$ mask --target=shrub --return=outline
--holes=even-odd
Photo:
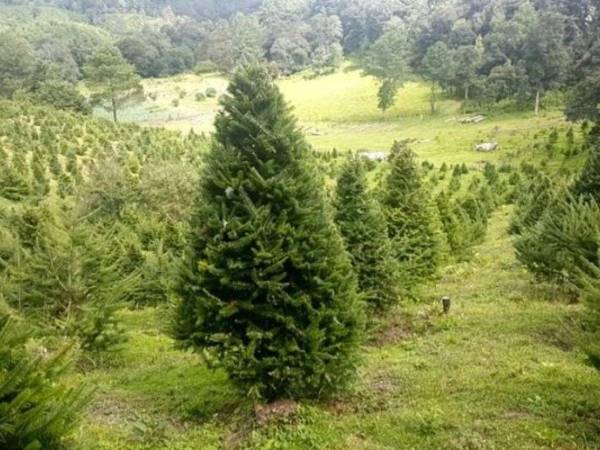
[[[178,289],[180,298],[174,325],[175,336],[185,346],[201,348],[216,358],[232,380],[250,396],[271,399],[282,397],[295,398],[325,395],[345,385],[355,371],[356,353],[362,326],[362,309],[356,293],[356,282],[341,238],[332,220],[324,195],[322,182],[310,156],[310,148],[299,131],[280,92],[262,67],[250,67],[238,71],[233,78],[215,124],[216,132],[202,172],[199,201],[193,222],[193,240]]]
[[[218,92],[215,88],[211,87],[210,87],[206,89],[205,94],[207,98],[213,98],[217,97]]]
[[[195,98],[196,101],[199,102],[205,101],[207,97],[206,96],[204,93],[198,92],[200,93],[196,93]]]

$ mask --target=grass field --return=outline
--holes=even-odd
[[[563,302],[553,290],[534,285],[526,271],[516,262],[506,228],[512,210],[504,206],[492,217],[486,242],[475,248],[473,260],[448,267],[440,280],[423,287],[423,302],[405,305],[383,319],[363,353],[363,368],[352,391],[336,400],[301,404],[295,414],[280,423],[256,426],[250,405],[232,387],[221,372],[209,371],[196,355],[176,350],[164,330],[164,311],[157,309],[123,312],[130,339],[117,358],[90,371],[86,378],[97,388],[95,398],[72,441],[80,449],[318,449],[363,450],[422,449],[599,449],[600,378],[576,349],[571,335],[572,323],[581,307]],[[441,314],[438,297],[449,294],[454,302],[449,316]]]
[[[300,123],[312,145],[319,150],[389,150],[394,140],[411,139],[413,148],[421,158],[437,163],[458,163],[500,159],[505,154],[520,150],[522,143],[530,140],[539,131],[564,126],[562,114],[559,110],[547,111],[536,117],[530,112],[490,115],[487,120],[479,124],[460,124],[457,119],[463,116],[460,102],[452,99],[440,99],[437,114],[432,116],[429,111],[429,87],[413,82],[407,84],[400,92],[395,106],[384,113],[377,109],[377,82],[373,78],[361,76],[359,71],[346,68],[333,74],[309,80],[300,75],[283,79],[278,82],[286,98],[293,106]],[[120,115],[122,120],[183,131],[210,132],[215,115],[218,110],[218,97],[226,90],[227,80],[218,76],[181,75],[173,78],[145,80],[145,92],[156,96],[156,100],[148,99],[143,103],[125,110]],[[496,140],[503,148],[499,153],[484,155],[473,151],[474,144]],[[196,102],[195,95],[206,91],[209,86],[217,90],[217,97]],[[101,115],[109,117],[106,112],[96,111]],[[173,105],[173,100],[178,100],[178,106]]]

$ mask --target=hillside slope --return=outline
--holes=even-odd
[[[333,402],[301,405],[298,413],[282,423],[257,427],[253,422],[251,406],[234,392],[222,373],[208,371],[196,356],[178,351],[159,325],[163,310],[149,309],[124,314],[131,338],[121,358],[91,372],[88,377],[98,388],[97,396],[73,441],[81,448],[158,449],[199,449],[240,448],[381,450],[402,449],[572,449],[597,448],[600,444],[597,432],[600,403],[600,378],[573,346],[569,333],[570,320],[579,313],[579,305],[570,305],[542,287],[535,288],[530,277],[515,260],[512,245],[506,231],[512,208],[503,206],[491,219],[488,236],[471,261],[448,267],[440,281],[424,288],[429,302],[410,304],[381,322],[381,329],[364,349],[365,364],[354,392]],[[451,294],[454,302],[449,316],[442,316],[438,297]]]

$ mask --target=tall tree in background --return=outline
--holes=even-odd
[[[589,14],[583,23],[587,25],[576,50],[575,63],[572,67],[570,75],[570,80],[574,87],[568,100],[566,110],[567,117],[572,121],[585,119],[600,122],[600,5],[593,10],[595,14]]]
[[[431,112],[433,115],[436,111],[437,94],[436,87],[444,88],[448,87],[454,77],[455,71],[453,59],[447,45],[443,42],[438,42],[427,50],[427,52],[421,63],[421,75],[431,83],[431,91],[430,98]]]
[[[353,265],[358,277],[359,287],[366,298],[368,305],[379,310],[385,310],[396,304],[401,296],[398,261],[395,259],[387,232],[386,220],[380,206],[367,190],[366,172],[363,161],[358,157],[352,155],[345,163],[337,183],[336,200],[336,221],[343,237]]]
[[[175,319],[175,336],[186,346],[206,349],[216,356],[231,378],[251,396],[264,398],[318,396],[339,388],[354,372],[355,356],[362,325],[362,311],[350,262],[324,197],[322,182],[310,157],[310,150],[281,94],[264,68],[252,66],[236,72],[228,90],[229,94],[222,102],[223,109],[215,121],[216,134],[201,177],[200,197],[193,223],[192,246],[182,274],[179,291],[181,299]]]
[[[264,57],[265,31],[255,16],[247,16],[238,12],[229,22],[224,21],[219,24],[208,37],[204,45],[207,57],[216,64],[223,71],[230,72],[240,65],[256,61],[261,61]]]
[[[363,59],[362,66],[365,74],[373,76],[379,80],[380,86],[378,93],[379,103],[379,107],[383,112],[393,106],[397,92],[407,80],[410,75],[409,57],[410,47],[407,34],[403,31],[399,29],[392,29],[379,38],[374,44],[370,46]]]
[[[10,97],[19,89],[23,89],[35,71],[35,61],[32,48],[26,40],[10,32],[0,33],[0,95]]]
[[[538,114],[544,94],[547,90],[559,87],[565,76],[565,72],[569,59],[567,50],[564,44],[566,21],[564,15],[551,10],[536,11],[531,2],[525,2],[518,9],[512,17],[501,16],[496,18],[492,24],[492,31],[486,38],[487,55],[488,60],[496,60],[496,66],[513,65],[521,72],[519,91],[521,95],[534,99],[534,111]]]
[[[112,112],[113,120],[117,122],[117,114],[119,109],[126,105],[143,99],[143,88],[133,66],[124,59],[118,49],[111,47],[105,47],[92,56],[84,68],[86,84],[92,94],[92,102],[101,105]]]
[[[410,289],[416,285],[419,281],[432,275],[437,271],[443,255],[443,241],[432,206],[432,200],[423,186],[414,154],[405,143],[397,142],[393,145],[389,159],[390,170],[382,187],[381,198],[388,226],[388,232],[391,240],[395,256],[401,265],[401,279],[403,287]]]

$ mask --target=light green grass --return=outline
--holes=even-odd
[[[567,304],[550,290],[532,285],[530,276],[516,261],[506,229],[512,208],[504,207],[492,217],[486,242],[475,248],[473,260],[448,267],[440,280],[422,288],[423,302],[406,304],[381,321],[376,343],[364,346],[362,371],[353,391],[334,401],[302,403],[299,415],[288,423],[259,427],[252,422],[249,406],[220,373],[207,370],[196,356],[173,349],[172,343],[161,330],[165,313],[154,309],[124,313],[131,339],[113,366],[95,369],[87,377],[98,389],[94,402],[73,441],[81,448],[132,449],[214,449],[218,448],[380,450],[403,449],[588,449],[599,448],[600,377],[573,345],[571,334],[573,318],[580,312],[580,306]],[[448,294],[454,299],[450,315],[442,316],[437,298]]]
[[[432,116],[429,111],[429,88],[422,83],[410,82],[398,93],[396,105],[384,113],[377,109],[377,82],[371,77],[362,76],[360,71],[345,68],[333,74],[308,80],[300,75],[282,79],[277,82],[291,105],[310,143],[318,150],[389,150],[395,140],[409,139],[413,141],[412,147],[422,159],[427,159],[435,163],[471,163],[490,160],[495,161],[512,152],[521,150],[524,142],[529,142],[537,131],[566,126],[561,111],[548,111],[536,118],[531,112],[492,115],[481,124],[460,124],[457,119],[463,116],[460,102],[452,99],[441,99],[438,104],[438,113]],[[158,94],[157,101],[149,99],[140,105],[126,109],[120,115],[122,120],[183,131],[211,132],[214,118],[219,108],[217,98],[198,102],[194,100],[195,92],[205,92],[207,87],[215,87],[220,94],[226,90],[227,80],[218,76],[181,75],[176,77],[144,81],[146,92]],[[474,144],[496,140],[501,146],[500,152],[485,155],[473,151]],[[178,97],[177,89],[183,89],[187,94],[176,108],[171,102]],[[97,112],[107,117],[107,112]]]

